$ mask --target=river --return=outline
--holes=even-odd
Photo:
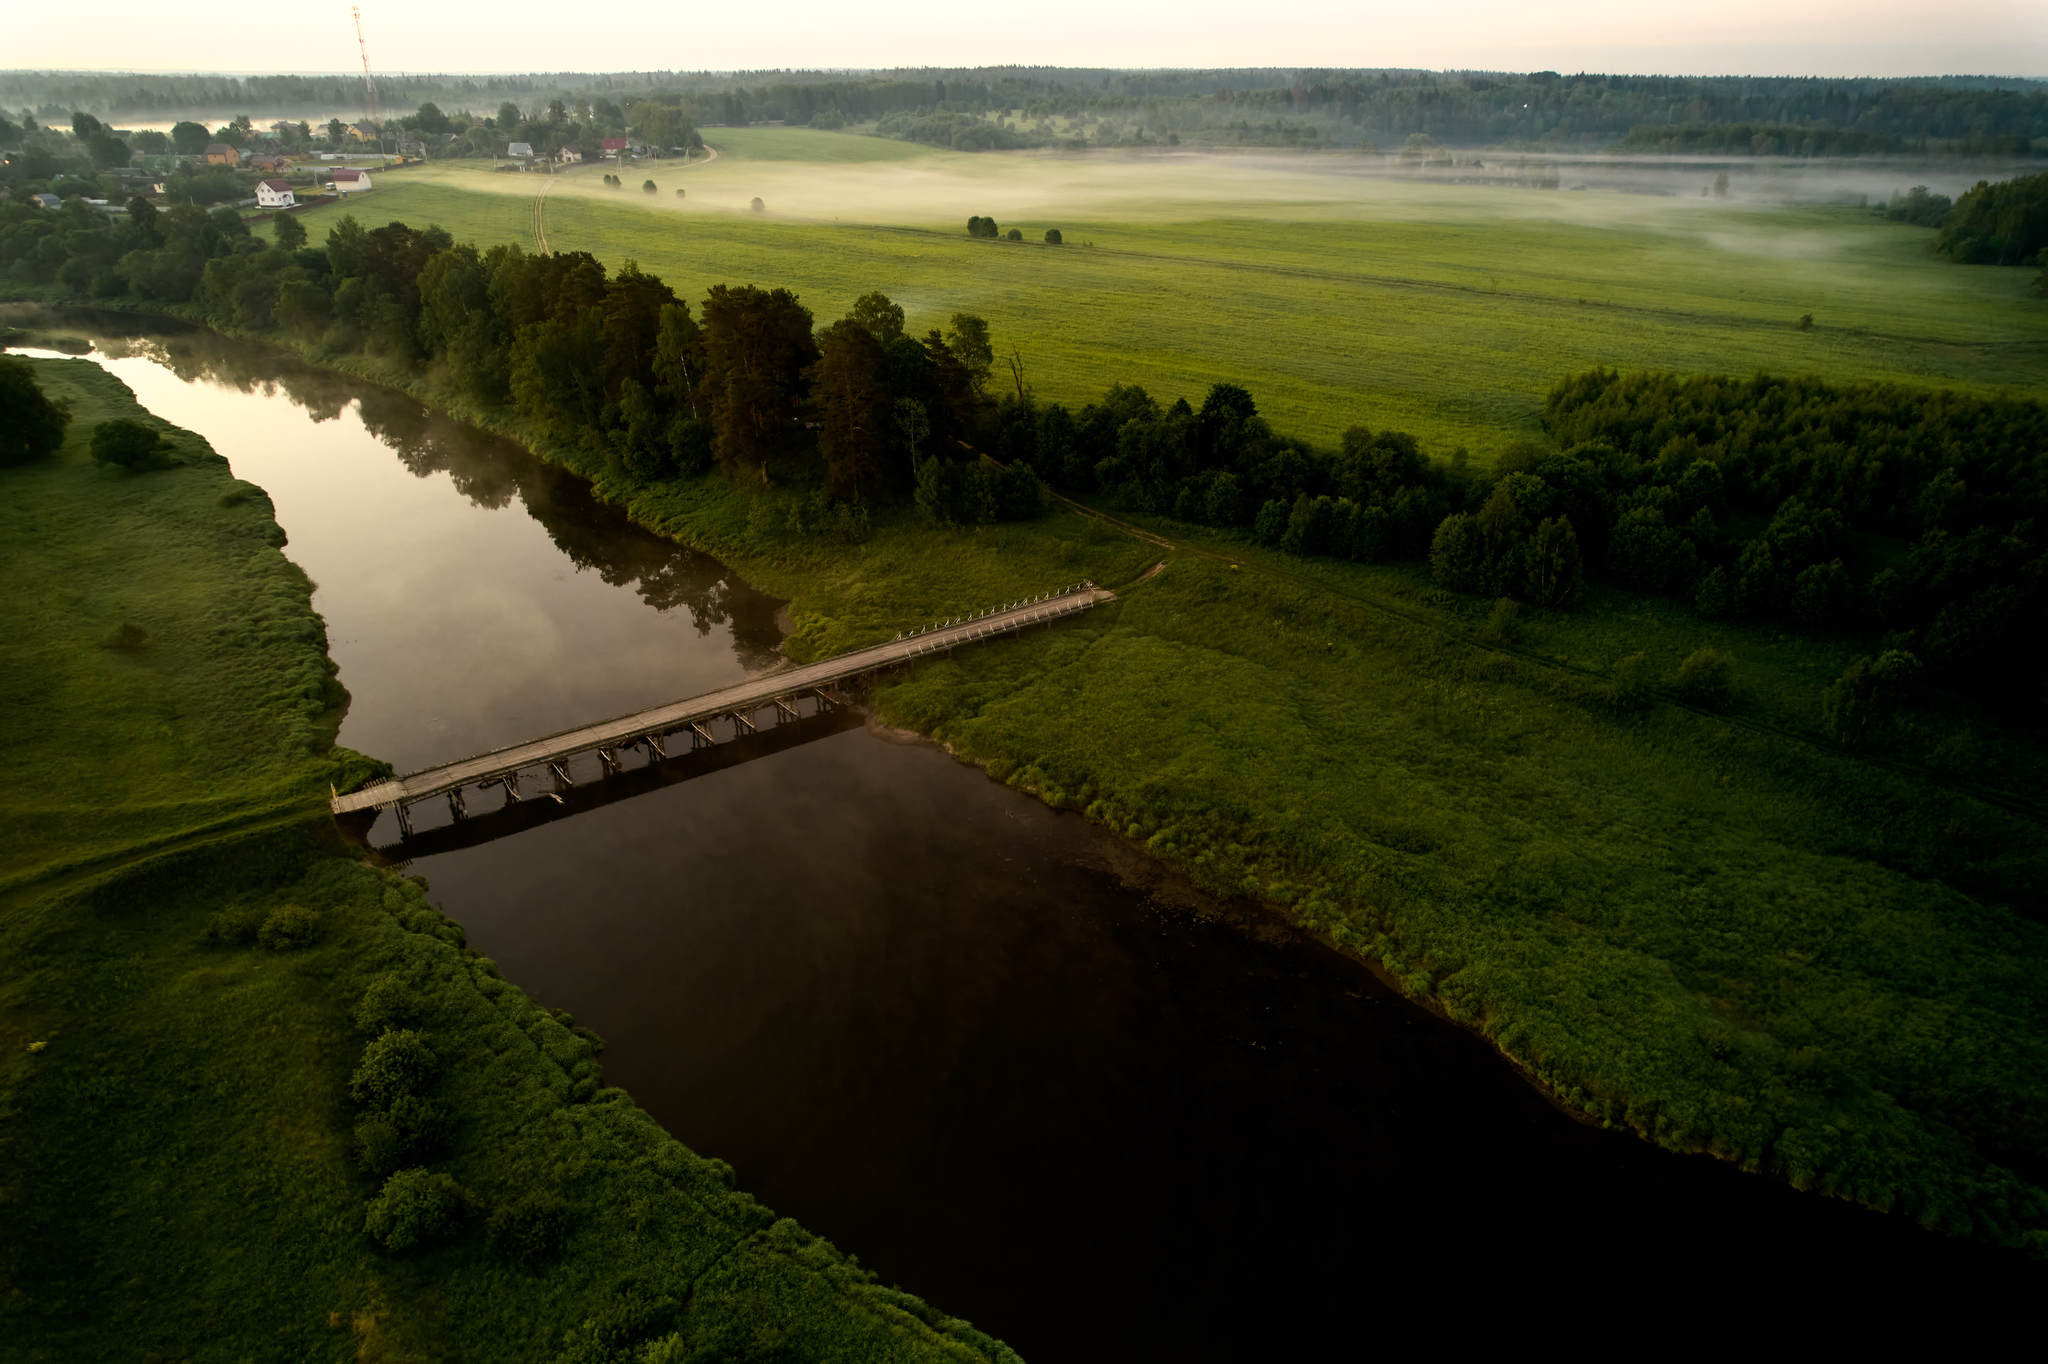
[[[1473,1279],[1565,1276],[1595,1292],[1696,1285],[1702,1304],[1725,1279],[1963,1278],[2007,1263],[1905,1224],[1578,1124],[1553,1109],[1480,1040],[1431,1016],[1253,906],[1210,902],[1079,816],[1055,814],[918,742],[844,726],[821,738],[474,846],[414,860],[438,900],[514,983],[604,1036],[606,1073],[691,1147],[733,1163],[744,1186],[893,1280],[1040,1359],[1269,1359],[1288,1340],[1354,1340]],[[713,561],[650,536],[514,446],[428,412],[411,399],[198,331],[135,342],[102,337],[101,361],[162,418],[198,432],[273,499],[293,557],[309,573],[352,704],[340,740],[408,769],[733,682],[777,658],[777,604]]]

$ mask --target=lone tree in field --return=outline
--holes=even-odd
[[[1013,242],[1020,242],[1024,239],[1021,229],[1013,227],[1006,233],[1006,239]]]
[[[1045,244],[1058,245],[1063,245],[1063,236],[1059,228],[1048,228],[1044,235]]]
[[[642,188],[644,193],[653,194],[657,192],[657,185],[652,179],[648,179],[643,182]]]
[[[760,197],[755,197],[751,199],[750,206],[751,211],[757,213],[765,213],[765,205],[763,201]]]
[[[127,419],[114,419],[102,423],[96,428],[91,439],[91,453],[96,462],[135,471],[156,467],[164,462],[160,454],[161,440],[158,432],[152,428]]]
[[[16,357],[0,357],[0,466],[21,464],[49,457],[61,446],[69,415],[68,408],[44,395],[35,379],[30,362]]]

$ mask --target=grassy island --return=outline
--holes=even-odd
[[[685,1149],[598,1074],[598,1040],[507,984],[412,882],[365,865],[341,848],[324,810],[329,780],[346,782],[369,765],[330,746],[342,704],[306,579],[286,558],[267,501],[194,436],[155,423],[118,381],[87,361],[33,361],[37,380],[72,410],[64,447],[53,460],[2,470],[0,581],[11,607],[0,672],[13,733],[0,866],[0,1329],[12,1358],[715,1359],[1014,1360],[1003,1345],[880,1283],[834,1249],[735,1189],[730,1168]],[[131,473],[92,462],[93,430],[116,418],[158,427],[167,466]]]

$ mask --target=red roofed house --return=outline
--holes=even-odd
[[[333,187],[338,194],[345,196],[351,193],[370,190],[371,186],[370,178],[367,172],[359,169],[344,168],[335,170],[333,174]]]
[[[627,147],[627,138],[606,138],[601,141],[601,149],[608,156],[622,156]]]
[[[295,196],[287,182],[280,179],[266,179],[259,182],[256,188],[256,199],[259,208],[274,209],[288,209],[295,206]]]

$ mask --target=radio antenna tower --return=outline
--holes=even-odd
[[[361,56],[367,105],[371,121],[378,125],[381,134],[381,119],[379,101],[362,29],[359,6],[351,5]]]

